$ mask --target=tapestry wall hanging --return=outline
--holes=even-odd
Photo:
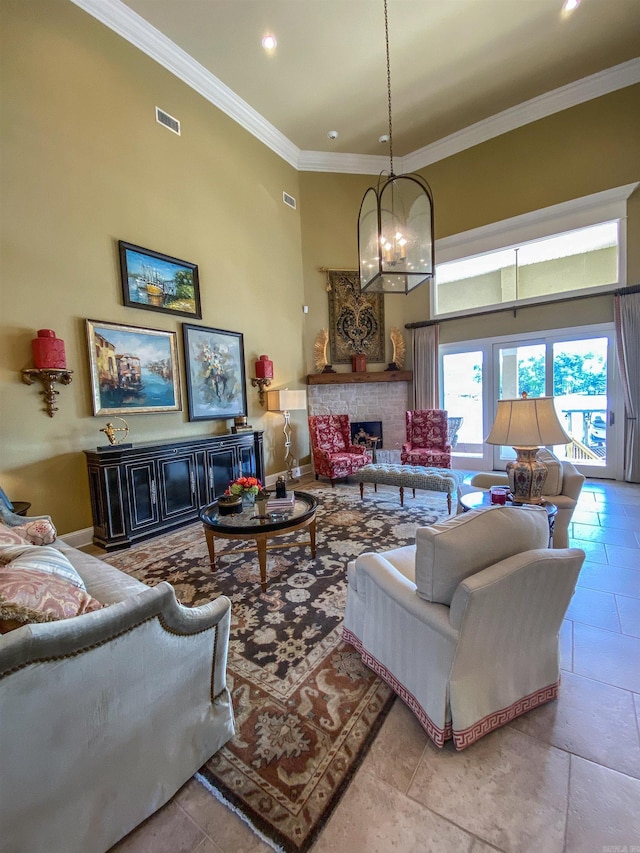
[[[360,290],[358,271],[338,270],[327,270],[327,285],[329,304],[329,327],[331,358],[331,364],[340,364],[351,363],[352,355],[365,355],[367,362],[385,362],[385,350],[384,293],[363,294]]]

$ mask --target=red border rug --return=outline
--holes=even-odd
[[[358,653],[341,639],[346,590],[346,564],[364,550],[385,550],[413,542],[416,526],[430,524],[446,515],[446,497],[423,492],[400,507],[397,489],[384,488],[360,501],[356,486],[338,486],[334,489],[310,486],[302,489],[318,496],[316,560],[311,558],[308,547],[292,547],[296,540],[304,541],[309,531],[290,535],[291,547],[268,552],[268,591],[261,593],[257,555],[233,552],[244,543],[225,543],[224,556],[214,573],[210,569],[202,527],[199,523],[107,557],[107,561],[151,585],[166,579],[174,585],[178,598],[189,607],[225,594],[232,600],[232,621],[227,673],[236,719],[236,736],[201,768],[200,775],[266,839],[287,853],[306,853],[326,823],[390,709],[394,696],[390,688],[363,664]]]

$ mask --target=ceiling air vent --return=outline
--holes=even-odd
[[[296,209],[296,199],[287,193],[283,191],[283,199],[284,203],[291,207],[291,208]]]
[[[180,124],[179,120],[171,116],[156,106],[156,121],[178,135],[181,135]]]

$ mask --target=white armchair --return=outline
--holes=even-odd
[[[359,651],[365,663],[388,683],[416,715],[429,736],[439,746],[452,737],[456,748],[461,750],[494,729],[557,696],[559,684],[558,633],[586,554],[578,549],[549,550],[546,511],[537,507],[518,510],[498,506],[462,514],[416,532],[416,544],[381,553],[365,553],[350,563],[343,637]]]
[[[552,503],[558,507],[553,534],[553,548],[569,548],[569,525],[581,491],[585,478],[570,461],[560,461],[555,456],[545,449],[541,449],[536,457],[548,467],[548,473],[544,489],[543,499]],[[468,484],[472,490],[488,489],[493,485],[509,485],[506,472],[482,472],[474,475],[460,488],[464,491]]]

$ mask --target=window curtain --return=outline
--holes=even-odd
[[[414,373],[413,396],[413,409],[422,409],[439,408],[438,357],[439,324],[424,325],[413,330],[413,369]]]
[[[638,344],[640,337],[640,285],[617,290],[614,300],[617,351],[625,398],[624,465],[624,478],[626,482],[640,483],[640,431],[637,418],[640,407],[640,348]]]

